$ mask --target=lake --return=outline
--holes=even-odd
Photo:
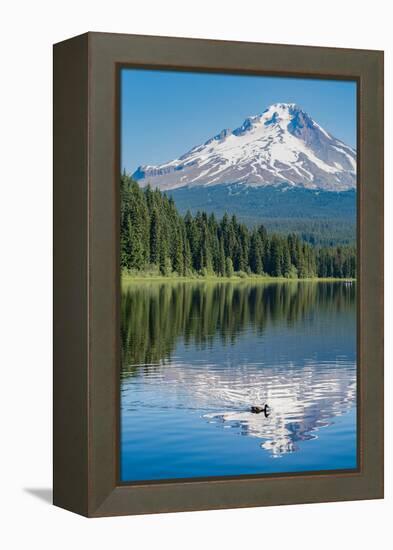
[[[184,282],[168,281],[136,281],[123,286],[121,308],[122,369],[121,376],[121,433],[120,474],[122,482],[183,478],[229,476],[357,468],[356,405],[356,284],[347,282],[265,282],[248,280],[236,282]],[[268,407],[258,414],[251,412],[251,407],[264,407],[267,403]]]

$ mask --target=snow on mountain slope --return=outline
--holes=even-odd
[[[139,166],[132,176],[143,186],[149,184],[164,191],[188,186],[200,186],[239,183],[254,186],[280,185],[285,184],[291,186],[332,191],[341,191],[356,188],[356,151],[331,135],[313,120],[308,114],[295,104],[278,103],[272,105],[261,114],[247,118],[240,127],[234,130],[225,129],[204,143],[195,147],[180,157],[164,164]]]

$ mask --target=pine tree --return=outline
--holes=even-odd
[[[238,270],[246,272],[249,268],[249,249],[250,243],[248,230],[244,224],[238,226],[238,237],[239,249]]]
[[[283,274],[285,277],[289,277],[291,273],[291,266],[292,268],[290,253],[288,245],[288,243],[284,241],[283,243],[282,270]]]
[[[282,276],[282,245],[280,240],[277,235],[273,235],[271,242],[271,263],[272,275],[278,277]]]
[[[160,228],[159,217],[158,212],[156,207],[153,208],[151,216],[150,233],[150,262],[153,264],[158,265],[160,256]]]
[[[208,229],[206,224],[204,220],[202,231],[201,255],[201,265],[200,270],[205,274],[211,274],[213,270],[212,265],[212,258],[210,242]]]
[[[171,267],[170,259],[168,255],[167,250],[166,243],[162,241],[160,246],[159,265],[160,271],[162,275],[166,276],[170,274],[172,270]]]
[[[223,241],[221,238],[219,244],[219,249],[218,266],[217,273],[221,276],[225,276],[226,269],[225,266],[225,255]]]
[[[226,260],[226,275],[227,277],[231,277],[234,275],[234,271],[232,259],[229,257],[227,257]]]
[[[249,260],[249,265],[253,273],[258,274],[263,274],[262,249],[262,241],[259,232],[254,231],[251,237],[250,249]]]
[[[183,237],[183,242],[184,264],[184,275],[190,275],[192,271],[192,258],[190,246],[189,241],[186,235],[186,233],[184,230]]]
[[[177,227],[173,233],[173,261],[172,259],[173,270],[179,275],[184,275],[184,248],[183,237],[182,233],[181,228]]]

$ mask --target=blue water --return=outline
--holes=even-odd
[[[344,469],[357,468],[356,429],[356,313],[355,286],[342,283],[227,284],[181,283],[134,283],[123,292],[122,305],[123,368],[121,382],[121,481],[131,481]],[[268,403],[270,416],[252,413],[249,407]]]

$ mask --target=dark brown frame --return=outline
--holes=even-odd
[[[356,50],[97,33],[88,33],[54,45],[54,504],[89,517],[363,499],[383,498],[383,51]],[[358,80],[358,247],[359,269],[358,312],[358,385],[361,406],[358,411],[360,464],[358,470],[295,474],[120,484],[118,478],[119,280],[118,177],[119,171],[117,74],[120,66],[251,74],[262,74]]]

